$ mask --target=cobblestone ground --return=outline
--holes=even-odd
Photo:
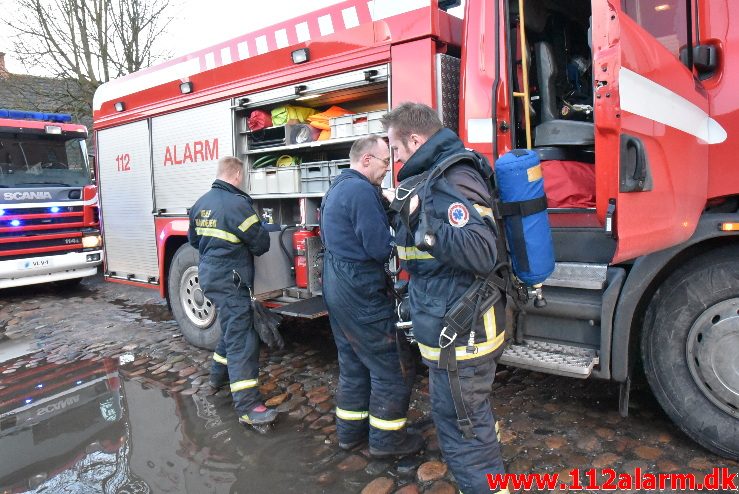
[[[739,471],[738,463],[707,453],[678,430],[661,411],[648,390],[633,391],[629,418],[621,418],[617,411],[618,387],[598,381],[585,382],[504,367],[497,372],[494,395],[494,411],[502,426],[502,450],[509,473],[559,473],[564,482],[572,481],[569,472],[574,468],[612,468],[621,473],[633,473],[638,467],[644,472],[709,474],[715,467]],[[134,356],[119,369],[123,378],[183,395],[206,395],[210,353],[185,343],[165,304],[156,291],[106,282],[97,276],[70,290],[47,286],[7,290],[0,294],[0,339],[29,338],[41,356],[54,363],[102,357]],[[313,479],[317,490],[371,493],[456,493],[453,477],[442,461],[429,413],[427,376],[420,366],[409,415],[413,428],[421,430],[427,441],[426,453],[394,462],[371,460],[366,449],[341,453],[336,445],[333,396],[338,375],[335,349],[326,323],[285,322],[283,332],[288,345],[282,352],[262,352],[261,390],[270,404],[302,425],[306,440],[326,469]],[[13,368],[0,378],[11,379]],[[229,399],[223,390],[215,398]]]

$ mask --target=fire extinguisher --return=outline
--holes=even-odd
[[[307,251],[306,240],[309,238],[318,236],[318,233],[314,229],[308,228],[302,228],[294,233],[293,238],[294,269],[296,286],[302,288],[307,288],[308,284],[308,270]]]

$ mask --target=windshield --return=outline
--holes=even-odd
[[[83,186],[91,183],[88,169],[86,144],[83,138],[70,138],[62,135],[30,134],[25,135],[15,134],[0,134],[0,187],[6,188],[35,187]]]

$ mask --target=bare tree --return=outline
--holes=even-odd
[[[165,55],[154,52],[155,41],[172,19],[168,14],[173,0],[16,0],[15,20],[5,22],[7,28],[14,32],[14,50],[27,70],[36,72],[40,70],[66,82],[65,98],[78,111],[86,108],[86,114],[91,112],[92,96],[97,87],[106,81],[148,66]]]

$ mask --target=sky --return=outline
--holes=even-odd
[[[160,39],[159,48],[175,57],[189,53],[264,27],[284,21],[327,6],[339,3],[344,0],[270,0],[263,2],[240,0],[171,0],[178,8],[173,11],[173,19]],[[0,51],[6,52],[6,67],[12,73],[26,73],[22,65],[10,52],[12,48],[12,42],[5,28],[0,28]],[[0,0],[0,12],[11,12],[15,0]],[[458,7],[451,12],[461,17],[461,12]],[[40,72],[33,75],[45,75]]]

